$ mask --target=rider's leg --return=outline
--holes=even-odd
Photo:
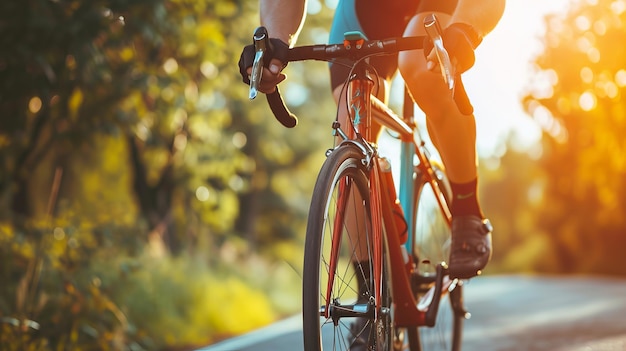
[[[451,275],[455,277],[468,278],[480,273],[489,260],[491,253],[491,226],[484,218],[478,202],[477,187],[476,130],[474,116],[462,114],[457,107],[439,72],[429,71],[426,66],[423,50],[401,52],[399,59],[399,67],[412,96],[426,115],[429,134],[440,154],[446,168],[453,192],[452,209],[453,220],[452,237],[452,251],[449,264]],[[420,13],[411,20],[405,32],[406,36],[424,35],[423,22],[426,13]],[[450,18],[448,13],[435,13],[444,29]]]
[[[440,154],[446,167],[449,179],[457,183],[464,183],[474,180],[477,175],[476,154],[475,150],[476,134],[474,116],[461,114],[444,84],[439,73],[429,71],[426,67],[426,60],[422,50],[401,52],[399,59],[399,67],[411,94],[427,116],[427,125],[429,134]],[[423,20],[426,14],[418,14],[412,19],[407,28],[405,35],[425,35],[423,28]],[[439,21],[444,27],[451,15],[443,13],[436,13]]]

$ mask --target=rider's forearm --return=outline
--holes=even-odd
[[[505,0],[459,0],[455,11],[451,19],[450,23],[460,22],[470,24],[483,37],[495,27],[502,16],[505,6]]]
[[[271,37],[280,39],[292,46],[296,43],[296,41],[305,19],[306,0],[260,0],[260,7],[261,25],[266,27]]]

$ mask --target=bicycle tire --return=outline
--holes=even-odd
[[[435,274],[436,266],[443,262],[447,262],[449,258],[451,233],[445,218],[436,201],[433,189],[418,169],[415,179],[413,225],[413,256],[417,265],[415,273],[424,278]],[[462,333],[465,316],[462,310],[463,293],[462,282],[459,282],[451,292],[442,296],[440,301],[435,325],[431,327],[409,328],[407,332],[411,351],[429,351],[436,350],[457,351],[461,350]],[[448,180],[443,166],[436,162],[431,162],[436,181],[443,194],[448,205],[452,196]],[[427,291],[428,286],[416,286],[414,291],[417,298]]]
[[[323,164],[315,185],[310,208],[305,243],[303,282],[303,338],[306,351],[331,350],[348,350],[356,337],[367,339],[369,345],[378,344],[377,350],[390,350],[392,346],[393,325],[391,314],[391,286],[387,249],[383,249],[382,286],[383,284],[382,309],[388,313],[379,313],[380,318],[375,322],[372,314],[370,318],[361,318],[361,328],[350,328],[358,318],[347,316],[333,320],[336,315],[333,311],[360,303],[361,307],[373,308],[374,294],[371,279],[366,277],[365,270],[356,269],[353,261],[372,261],[371,235],[355,236],[355,229],[367,234],[371,233],[372,224],[369,196],[369,172],[363,164],[364,155],[359,148],[351,144],[344,144],[332,152]],[[339,205],[338,197],[340,189],[345,193],[351,192],[343,209],[350,212],[358,207],[362,216],[352,214],[356,220],[350,223],[341,223],[341,230],[337,231],[333,229],[334,221],[342,215],[337,216]],[[330,272],[330,250],[333,238],[340,238],[337,266],[334,270],[336,276],[330,289],[327,288]],[[363,281],[367,281],[367,293],[363,296],[358,296],[358,283],[357,274],[361,275]],[[322,316],[322,306],[326,306],[326,291],[331,290],[329,301],[330,317]],[[363,252],[367,252],[366,257],[359,257]]]

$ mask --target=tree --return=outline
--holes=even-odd
[[[546,18],[547,32],[545,39],[545,52],[537,58],[538,77],[525,101],[526,109],[544,129],[542,165],[547,177],[544,206],[538,214],[540,225],[548,234],[554,257],[545,259],[546,267],[561,272],[588,272],[618,274],[626,274],[622,250],[626,242],[626,141],[623,136],[626,132],[626,47],[618,43],[626,42],[626,6],[623,1],[600,0],[592,2],[577,2],[565,16],[552,15]]]
[[[57,211],[72,210],[89,217],[117,211],[125,216],[135,214],[144,224],[145,232],[164,241],[174,250],[180,249],[183,241],[211,233],[213,237],[226,238],[237,218],[236,230],[248,240],[262,244],[296,236],[294,220],[303,222],[316,167],[310,167],[310,157],[322,137],[332,141],[328,129],[315,126],[319,118],[329,123],[333,113],[325,64],[292,65],[287,69],[302,71],[286,84],[300,94],[287,100],[295,111],[328,111],[303,118],[299,129],[286,130],[274,123],[267,106],[262,102],[249,103],[236,65],[241,49],[249,40],[259,17],[254,2],[219,1],[152,0],[148,1],[49,2],[41,1],[1,4],[7,35],[2,38],[5,50],[0,59],[0,108],[5,116],[0,123],[0,186],[2,213],[7,218],[39,217],[46,214],[53,175],[60,174],[58,198],[62,206],[50,206]],[[120,156],[128,158],[128,164],[121,164],[91,185],[84,184],[84,172]],[[326,9],[318,15],[310,17],[302,37],[304,42],[325,40],[311,37],[320,22],[329,25],[331,12]],[[273,179],[290,173],[297,169],[308,178],[288,191],[278,189]],[[104,146],[118,150],[117,154],[106,153]],[[125,194],[124,200],[113,198],[112,194]]]
[[[288,138],[298,138],[271,123],[267,106],[247,102],[236,64],[244,40],[250,33],[244,30],[258,14],[252,2],[214,0],[80,1],[31,1],[0,4],[1,51],[0,56],[0,271],[0,343],[50,344],[52,348],[99,344],[104,349],[115,343],[137,342],[151,349],[180,339],[155,332],[146,337],[146,330],[161,330],[154,305],[164,301],[180,316],[161,315],[163,320],[185,321],[187,310],[198,307],[189,298],[206,304],[205,286],[196,293],[182,291],[200,276],[210,276],[218,270],[204,265],[221,260],[212,245],[197,246],[200,237],[221,242],[232,239],[233,223],[239,215],[239,197],[251,188],[248,181],[266,163],[271,170],[261,190],[279,203],[259,207],[268,213],[289,207],[297,188],[275,195],[274,173],[289,174],[294,164],[305,169],[311,143],[297,143],[293,155]],[[146,238],[163,239],[173,255],[144,258]],[[193,278],[167,264],[184,248],[193,255],[177,255],[200,267]],[[242,277],[239,290],[241,298],[264,307],[265,298],[254,293],[260,288]],[[281,220],[256,230],[264,243],[272,243],[274,229],[293,221],[284,210]],[[162,294],[140,304],[125,299],[125,294],[139,300],[156,285]],[[31,334],[22,328],[22,321],[36,321],[42,331]],[[259,140],[249,154],[244,152],[246,140]],[[296,228],[284,228],[280,238],[292,237]],[[225,291],[217,279],[211,281],[211,290]],[[180,335],[181,329],[172,328],[168,333]],[[132,280],[144,276],[149,278],[147,282]],[[140,268],[135,261],[151,262]],[[244,133],[239,124],[251,126]],[[262,321],[273,317],[263,312]],[[208,339],[214,330],[205,330]]]
[[[81,196],[112,184],[98,184],[88,190],[81,183],[83,169],[76,168],[77,162],[95,168],[94,155],[103,144],[96,142],[103,137],[114,140],[123,157],[128,154],[130,169],[119,169],[120,174],[131,174],[133,190],[138,214],[145,222],[149,232],[169,235],[175,243],[173,208],[175,204],[187,203],[204,181],[193,183],[197,176],[198,162],[209,166],[219,153],[222,159],[237,158],[237,148],[223,148],[221,131],[231,120],[219,90],[233,79],[230,68],[240,45],[223,35],[223,30],[232,19],[243,21],[255,11],[232,1],[169,1],[153,0],[140,2],[129,1],[61,2],[37,1],[2,4],[3,52],[0,58],[0,107],[3,117],[0,123],[0,152],[1,156],[0,189],[4,218],[36,218],[46,214],[47,198],[34,190],[50,186],[55,169],[63,170],[58,198],[71,204],[71,210],[84,214],[102,213],[107,207],[117,209],[119,204],[98,204],[98,199]],[[213,210],[221,215],[220,229],[227,228],[236,215],[233,202],[213,200]],[[242,165],[221,169],[221,176],[228,178]],[[128,192],[124,187],[126,179],[117,179],[120,194]],[[192,156],[198,149],[203,149],[204,158]]]

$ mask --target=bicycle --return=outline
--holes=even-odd
[[[371,350],[428,350],[442,347],[449,350],[460,350],[463,322],[469,315],[463,304],[463,281],[449,278],[446,265],[449,255],[451,215],[449,209],[450,189],[443,167],[432,159],[413,117],[413,103],[405,89],[405,102],[402,119],[372,94],[374,86],[366,60],[370,56],[422,48],[424,37],[407,37],[368,41],[359,32],[346,33],[344,44],[300,46],[289,49],[287,61],[350,59],[352,72],[344,87],[349,101],[350,111],[349,126],[342,126],[336,118],[332,125],[333,135],[341,141],[333,148],[328,150],[316,182],[310,206],[305,243],[303,282],[303,337],[305,350],[347,350],[357,338],[365,339]],[[387,159],[380,155],[369,130],[372,119],[399,135],[401,147],[400,196],[396,195],[395,185]],[[434,45],[443,77],[450,89],[454,89],[454,73],[443,44],[436,16],[425,18],[424,26]],[[270,37],[264,27],[258,27],[253,38],[256,54],[251,77],[250,98],[255,98]],[[272,111],[280,123],[287,127],[295,127],[298,118],[288,111],[277,88],[267,99]],[[363,283],[366,291],[361,296],[357,285]]]

